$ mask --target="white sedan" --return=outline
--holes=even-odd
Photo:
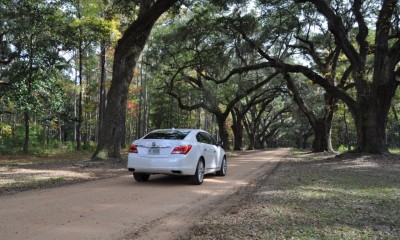
[[[190,176],[191,182],[198,185],[202,184],[205,174],[215,173],[219,176],[225,176],[227,169],[227,161],[225,152],[220,143],[217,143],[211,135],[205,131],[197,129],[160,129],[151,132],[139,139],[134,141],[130,147],[127,166],[129,171],[133,172],[134,179],[139,182],[147,181],[151,174],[186,175]]]

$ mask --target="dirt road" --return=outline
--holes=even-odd
[[[36,191],[30,191],[6,197],[0,198],[0,239],[36,239],[40,240],[53,239],[106,239],[172,239],[186,232],[190,226],[200,220],[204,215],[221,210],[229,204],[230,196],[259,177],[274,168],[281,158],[289,153],[288,148],[270,151],[257,151],[228,159],[228,174],[224,177],[206,176],[204,183],[198,186],[188,184],[187,178],[158,175],[151,176],[149,181],[144,183],[135,182],[130,174],[119,177],[51,189]]]

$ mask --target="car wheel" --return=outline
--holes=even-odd
[[[148,180],[150,176],[150,174],[140,173],[133,173],[133,175],[134,179],[138,182],[144,182],[148,181]]]
[[[227,171],[227,161],[225,156],[222,160],[221,166],[220,170],[216,172],[216,175],[219,176],[225,176]]]
[[[203,183],[205,170],[204,166],[204,162],[201,160],[199,160],[197,164],[195,175],[191,176],[191,182],[196,185],[201,185]]]

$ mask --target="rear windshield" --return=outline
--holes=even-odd
[[[172,139],[181,140],[185,138],[188,135],[189,131],[170,130],[158,130],[154,131],[145,136],[144,139]]]

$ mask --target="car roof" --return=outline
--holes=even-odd
[[[201,131],[205,132],[205,131],[201,129],[187,128],[164,128],[162,129],[156,129],[151,131],[151,132],[158,131],[168,131],[170,130],[175,131],[173,130],[180,131]]]

